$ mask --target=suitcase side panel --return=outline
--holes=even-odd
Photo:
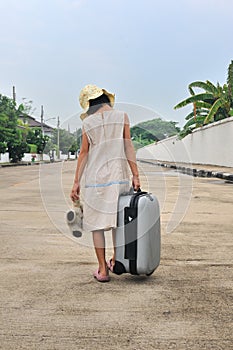
[[[138,274],[149,274],[153,271],[159,266],[160,260],[161,241],[160,226],[160,212],[158,200],[155,196],[151,195],[149,196],[144,196],[139,199],[138,206],[138,225],[137,258],[137,270]]]

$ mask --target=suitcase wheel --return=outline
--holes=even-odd
[[[126,273],[126,271],[125,267],[121,262],[117,261],[115,261],[114,268],[113,267],[113,272],[118,275],[120,275],[124,273]]]
[[[155,270],[156,269],[152,270],[153,271],[145,275],[147,276],[148,276],[148,277],[152,275]]]

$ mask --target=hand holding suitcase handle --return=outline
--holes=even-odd
[[[133,194],[142,192],[140,187],[136,190],[135,191],[134,187],[131,187],[129,191],[129,194],[133,195],[131,194]]]
[[[140,180],[138,175],[133,175],[132,181],[132,185],[135,191],[138,191],[136,190],[140,189]]]

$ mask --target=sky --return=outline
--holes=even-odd
[[[75,0],[7,0],[0,0],[0,93],[12,97],[13,85],[16,89],[16,98],[18,105],[24,101],[32,101],[33,114],[39,121],[42,104],[44,109],[44,118],[48,124],[55,126],[58,115],[63,126],[71,125],[71,129],[81,127],[79,116],[81,109],[78,98],[81,89],[87,84],[95,84],[116,94],[116,106],[127,111],[132,124],[158,116],[166,120],[176,121],[180,127],[184,124],[186,115],[190,112],[190,106],[174,111],[174,106],[189,95],[187,87],[189,83],[198,80],[225,83],[227,78],[227,69],[233,57],[233,0]]]

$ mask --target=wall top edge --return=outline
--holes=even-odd
[[[233,116],[232,116],[213,123],[211,123],[207,125],[203,126],[193,130],[191,134],[189,134],[179,141],[181,141],[185,139],[195,133],[198,132],[211,128],[222,125],[222,124],[231,123],[233,122]],[[159,144],[169,141],[174,140],[178,140],[178,135],[174,135],[174,136],[169,137],[161,140],[157,142],[152,143],[146,146],[145,146],[141,148],[146,149]]]
[[[207,125],[194,129],[192,132],[193,133],[208,129],[209,128],[215,127],[226,123],[230,123],[233,122],[233,116],[231,117],[230,117],[217,121],[218,122],[211,123]]]

